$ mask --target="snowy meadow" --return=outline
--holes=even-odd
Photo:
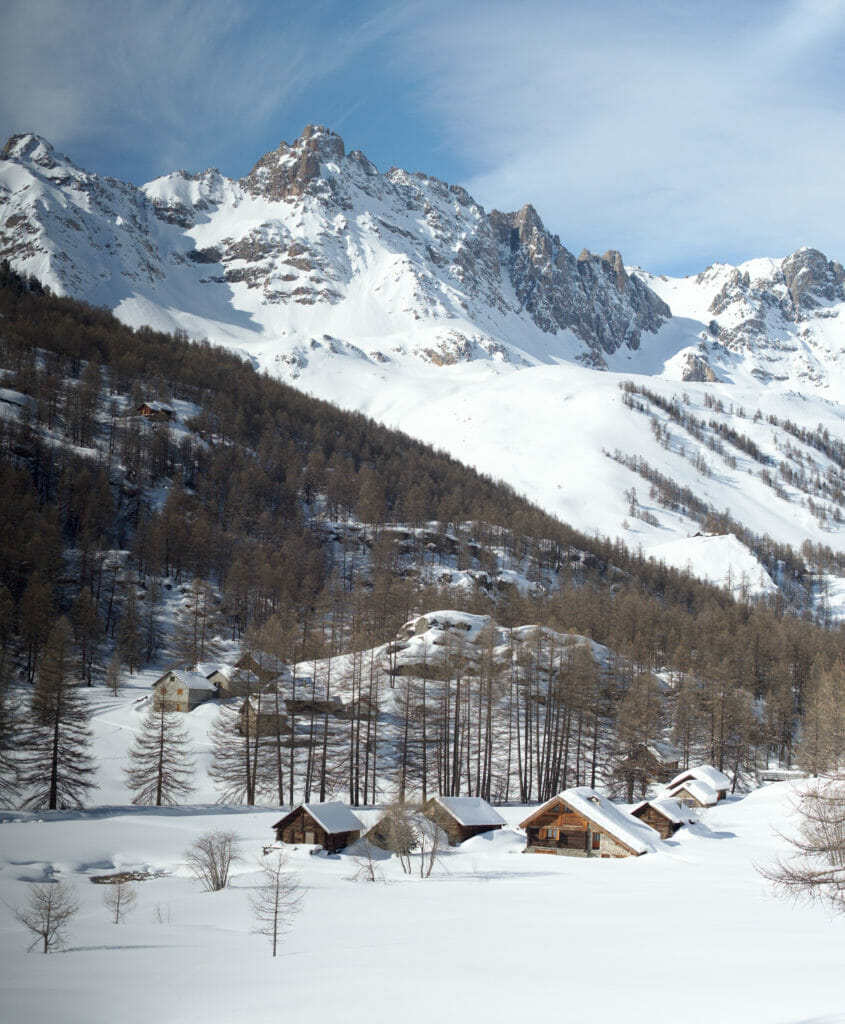
[[[845,988],[841,973],[845,919],[776,899],[754,865],[769,863],[787,847],[775,830],[789,829],[791,783],[776,783],[703,812],[701,824],[680,830],[657,854],[617,861],[526,855],[518,824],[532,808],[500,808],[510,827],[444,851],[430,878],[403,874],[395,856],[376,861],[376,882],[362,881],[354,848],[340,856],[312,855],[308,847],[291,848],[289,863],[303,890],[302,910],[292,918],[275,960],[266,937],[257,934],[248,896],[262,880],[262,848],[271,841],[280,810],[207,805],[164,809],[113,806],[75,812],[4,812],[0,821],[0,942],[5,1021],[105,1022],[273,1020],[290,1011],[327,1019],[421,1022],[443,1017],[505,1021],[529,1015],[637,1022],[667,1015],[678,1021],[754,1021],[784,1024],[845,1021]],[[52,878],[73,883],[82,907],[70,924],[66,950],[46,956],[25,952],[30,937],[11,913],[26,900],[28,883]],[[205,893],[186,865],[186,852],[201,834],[218,829],[238,833],[243,854],[227,890]],[[103,901],[105,887],[90,878],[118,871],[142,871],[152,876],[137,885],[137,906],[115,925]]]

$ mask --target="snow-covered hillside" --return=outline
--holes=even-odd
[[[176,172],[139,189],[80,170],[36,136],[15,136],[0,159],[0,253],[57,291],[108,306],[129,324],[179,330],[236,348],[259,366],[304,389],[403,429],[500,478],[578,528],[614,537],[703,577],[757,594],[780,582],[763,568],[754,538],[843,549],[845,455],[835,447],[842,425],[844,270],[813,249],[803,249],[784,259],[758,259],[739,267],[713,266],[696,277],[673,281],[623,266],[619,253],[571,255],[528,205],[512,215],[484,211],[464,189],[394,168],[384,174],[330,131],[309,126],[300,139],[263,156],[251,173],[236,183],[211,170],[198,175]],[[839,572],[826,570],[807,586],[810,598],[835,594]],[[652,396],[625,402],[624,382]],[[665,480],[696,501],[668,499]],[[713,531],[736,535],[710,542]]]

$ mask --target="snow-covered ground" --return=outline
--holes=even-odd
[[[774,831],[786,825],[791,785],[780,782],[704,813],[703,824],[682,831],[658,853],[619,862],[522,855],[523,839],[513,827],[446,852],[431,878],[402,875],[395,858],[379,862],[380,882],[352,881],[358,866],[352,856],[311,856],[302,848],[289,857],[304,889],[303,905],[274,961],[267,939],[254,933],[248,895],[260,878],[257,864],[280,810],[199,806],[166,810],[105,807],[81,813],[0,814],[0,973],[4,1021],[96,1024],[117,1019],[128,1024],[277,1020],[291,1014],[317,1020],[378,1021],[581,1019],[602,1021],[765,1022],[775,1024],[845,1021],[845,987],[840,976],[845,920],[774,898],[754,866],[771,862],[786,846]],[[49,956],[24,952],[29,939],[8,909],[25,901],[28,881],[56,876],[77,886],[82,906],[70,929],[67,951]],[[185,851],[201,832],[222,828],[240,835],[245,855],[227,891],[204,893],[185,867]],[[163,873],[138,885],[138,906],[123,923],[113,925],[102,902],[104,886],[91,884],[89,876],[128,869]],[[501,808],[511,826],[524,818],[530,808]]]

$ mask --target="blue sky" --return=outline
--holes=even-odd
[[[695,273],[713,261],[736,262],[758,255],[780,256],[808,243],[845,262],[841,196],[845,149],[845,0],[656,0],[652,2],[503,0],[313,1],[307,3],[219,0],[4,0],[0,38],[0,136],[34,130],[87,169],[141,183],[180,167],[195,172],[211,165],[236,178],[283,138],[291,142],[308,122],[327,124],[384,170],[393,164],[462,184],[486,207],[512,210],[530,201],[570,250],[619,248],[625,260],[661,273]]]

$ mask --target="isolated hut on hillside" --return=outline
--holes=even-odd
[[[155,710],[189,712],[202,703],[217,697],[217,687],[200,673],[184,669],[170,669],[153,684],[153,697]]]
[[[316,844],[331,853],[335,853],[349,845],[360,837],[362,823],[343,802],[327,802],[325,803],[302,803],[282,818],[273,826],[277,842],[288,844]]]
[[[447,836],[451,845],[457,845],[478,834],[502,828],[507,823],[486,801],[479,797],[453,797],[437,796],[427,801],[422,808],[422,814],[443,829]]]
[[[167,420],[171,420],[175,418],[175,411],[172,406],[160,401],[149,400],[141,402],[135,409],[136,414],[140,415],[154,421]]]
[[[706,764],[686,769],[678,774],[667,783],[665,789],[669,793],[685,782],[696,780],[704,783],[716,792],[718,801],[726,798],[732,786],[731,778],[711,765]]]
[[[657,850],[661,838],[654,829],[617,806],[596,791],[588,787],[578,787],[564,791],[548,801],[520,824],[527,832],[526,852],[542,853],[584,857],[614,858],[640,855]]]
[[[633,807],[630,812],[635,817],[645,822],[657,831],[664,840],[669,838],[680,828],[685,825],[696,823],[699,819],[691,808],[680,803],[675,799],[665,799],[645,800]]]

